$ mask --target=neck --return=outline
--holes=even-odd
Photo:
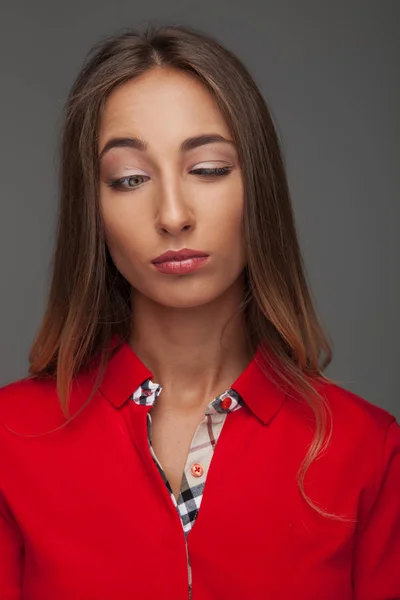
[[[247,342],[244,315],[240,308],[242,297],[242,289],[229,289],[225,295],[204,306],[187,308],[173,308],[157,304],[141,294],[134,294],[132,299],[133,323],[130,345],[138,356],[153,373],[154,381],[162,385],[164,391],[162,395],[171,408],[196,410],[207,404],[217,395],[228,389],[251,360],[251,352]]]

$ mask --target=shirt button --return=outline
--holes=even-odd
[[[221,402],[221,407],[225,410],[229,409],[232,403],[232,399],[229,397],[225,397]]]
[[[204,468],[202,464],[198,463],[194,463],[191,468],[191,472],[193,476],[197,477],[201,477],[204,473]]]

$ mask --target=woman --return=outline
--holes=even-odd
[[[46,315],[30,354],[30,377],[2,388],[0,395],[0,597],[4,600],[194,599],[386,600],[400,597],[400,428],[392,415],[330,382],[322,373],[330,358],[330,349],[316,317],[303,270],[282,159],[272,120],[261,94],[241,62],[211,38],[183,26],[163,26],[139,34],[131,30],[101,42],[88,57],[73,86],[67,102],[61,161],[61,208],[51,290]]]

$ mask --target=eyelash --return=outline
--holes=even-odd
[[[194,169],[189,173],[193,173],[202,177],[220,177],[228,175],[232,171],[233,167],[231,166],[223,166],[225,167],[211,168],[202,168]],[[132,175],[110,181],[107,185],[112,188],[118,191],[132,191],[136,189],[142,185],[140,184],[134,187],[128,188],[119,189],[123,182],[130,179],[144,177],[148,177],[143,175]]]

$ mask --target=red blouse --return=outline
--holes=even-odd
[[[123,346],[110,361],[100,388],[79,415],[65,427],[49,433],[63,422],[54,381],[25,379],[0,389],[0,600],[188,600],[188,551],[192,574],[193,600],[230,600],[252,598],[283,600],[388,600],[400,599],[400,428],[392,415],[335,385],[325,383],[319,388],[331,406],[334,433],[326,453],[311,465],[305,480],[306,493],[325,510],[355,518],[355,522],[340,522],[320,516],[303,500],[296,482],[297,471],[314,435],[313,414],[305,403],[278,390],[258,364],[259,352],[231,387],[244,400],[240,410],[228,412],[213,453],[198,514],[185,540],[181,520],[149,447],[147,415],[152,406],[131,401],[134,393],[152,374],[127,345]],[[72,387],[72,411],[76,411],[89,396],[95,372],[79,376]]]

